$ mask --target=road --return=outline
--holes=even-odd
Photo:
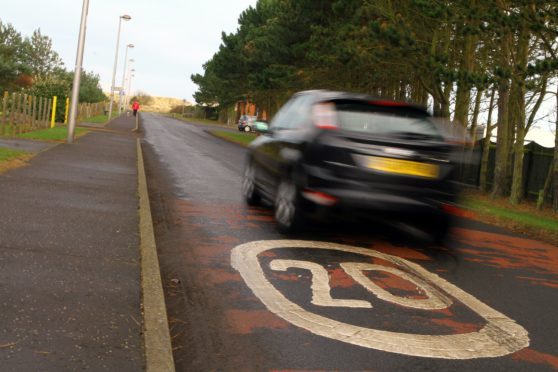
[[[270,209],[246,207],[239,196],[245,149],[214,137],[206,132],[207,126],[193,125],[146,112],[142,117],[145,136],[143,143],[156,236],[166,296],[176,366],[178,371],[266,371],[270,370],[417,371],[455,370],[460,371],[558,371],[558,247],[523,238],[472,220],[460,220],[447,247],[431,246],[412,235],[386,224],[376,223],[369,226],[332,225],[315,227],[305,235],[287,238],[276,232]]]

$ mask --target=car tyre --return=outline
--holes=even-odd
[[[440,245],[444,245],[446,242],[450,231],[452,226],[452,217],[447,215],[441,215],[443,216],[438,216],[431,219],[429,225],[428,223],[427,231],[431,238],[434,243]]]
[[[257,189],[255,181],[255,169],[251,161],[248,161],[245,167],[242,184],[242,193],[245,201],[248,205],[253,206],[260,204],[261,199],[260,195]]]
[[[300,231],[304,223],[304,218],[301,204],[300,195],[295,184],[292,180],[284,178],[280,183],[278,187],[274,204],[274,215],[279,231],[282,233],[288,234]]]

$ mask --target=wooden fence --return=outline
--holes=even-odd
[[[96,103],[83,103],[78,105],[77,120],[78,122],[82,122],[91,117],[103,114],[108,110],[106,102],[100,102]]]
[[[52,98],[47,99],[42,97],[36,97],[25,94],[15,93],[9,94],[6,92],[3,97],[1,106],[2,112],[0,118],[0,135],[14,135],[43,128],[48,128],[50,125],[50,116],[52,112]]]
[[[40,129],[50,128],[55,125],[55,120],[57,107],[53,107],[53,103],[60,108],[65,105],[63,122],[67,123],[69,103],[69,98],[64,101],[56,100],[55,97],[50,98],[38,97],[20,93],[11,93],[5,92],[0,103],[0,136],[12,136]],[[81,122],[91,117],[104,114],[106,110],[106,102],[100,102],[98,103],[83,103],[78,105],[77,121]]]

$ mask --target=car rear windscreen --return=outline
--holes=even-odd
[[[425,114],[411,108],[401,106],[381,106],[368,104],[367,102],[345,102],[336,102],[336,108],[339,125],[342,129],[359,132],[374,134],[382,136],[396,136],[412,138],[420,138],[441,139],[441,135],[438,130]]]

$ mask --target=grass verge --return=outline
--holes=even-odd
[[[208,132],[215,136],[234,143],[239,144],[243,146],[248,146],[250,142],[252,142],[257,136],[257,134],[253,133],[237,132],[239,133],[217,130],[212,130]]]
[[[108,114],[101,114],[96,116],[90,117],[82,121],[89,123],[104,124],[108,123]],[[120,115],[117,111],[113,111],[112,118],[116,118]]]
[[[0,174],[1,174],[9,170],[17,168],[26,165],[27,161],[32,158],[33,154],[27,152],[9,149],[4,148],[0,148]]]
[[[488,196],[475,192],[468,192],[463,194],[461,200],[465,208],[471,210],[477,215],[477,219],[483,222],[494,225],[547,242],[558,246],[558,217],[551,210],[545,210],[541,211],[537,210],[534,203],[528,201],[516,206],[512,206],[508,204],[506,199],[492,199]]]
[[[43,129],[31,132],[20,134],[15,137],[20,138],[47,141],[56,141],[58,142],[67,140],[67,126],[60,126],[52,128]],[[84,128],[80,128],[76,127],[74,132],[76,139],[86,134],[88,130]]]

